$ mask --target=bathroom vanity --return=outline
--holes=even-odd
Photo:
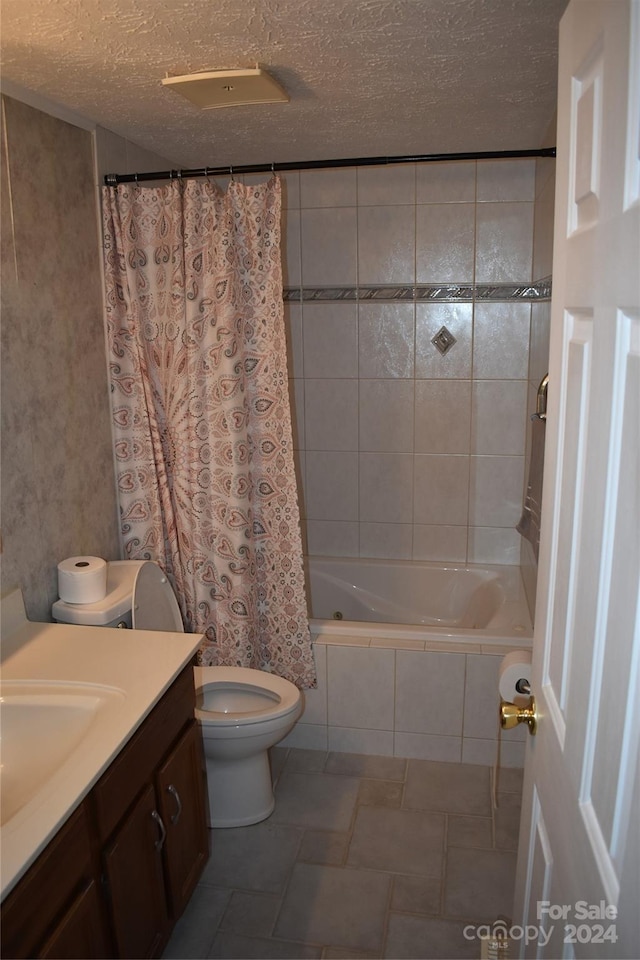
[[[65,736],[73,746],[61,754],[50,774],[38,782],[28,770],[19,782],[33,787],[21,795],[8,778],[2,838],[3,876],[2,933],[4,957],[110,958],[159,957],[197,882],[208,857],[205,774],[199,726],[194,718],[195,699],[192,660],[199,636],[25,623],[18,644],[13,633],[4,652],[2,690],[9,737],[18,740],[17,765],[39,749],[19,715],[24,706],[31,721],[39,715],[52,733],[49,756],[62,749]],[[8,752],[9,767],[14,762],[12,750]]]

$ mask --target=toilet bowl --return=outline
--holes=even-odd
[[[194,667],[194,680],[196,691],[196,717],[201,727],[206,762],[209,799],[209,826],[214,827],[232,827],[248,825],[267,818],[275,807],[268,750],[287,735],[301,713],[303,704],[300,691],[288,680],[262,671],[241,667]],[[107,564],[107,594],[103,600],[87,604],[73,604],[60,600],[53,603],[52,612],[55,621],[80,624],[184,632],[179,608],[170,583],[158,565],[151,561],[114,561]]]
[[[231,827],[247,825],[267,818],[275,807],[269,761],[267,751],[289,733],[302,711],[302,698],[299,690],[287,680],[258,670],[238,667],[196,667],[194,671],[196,688],[196,717],[201,725],[207,768],[210,814],[210,825],[216,827]]]

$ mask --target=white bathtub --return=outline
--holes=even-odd
[[[488,566],[344,559],[308,558],[312,641],[318,676],[318,689],[304,691],[304,712],[282,745],[300,748],[494,765],[500,748],[501,765],[518,767],[523,765],[526,732],[522,726],[503,732],[498,743],[498,674],[502,658],[508,650],[532,648],[532,629],[519,568],[514,566]],[[343,619],[333,619],[338,611]]]
[[[410,640],[485,642],[513,644],[531,639],[532,628],[519,566],[462,565],[422,562],[310,557],[307,562],[312,634],[382,637]]]

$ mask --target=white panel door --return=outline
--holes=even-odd
[[[572,0],[563,18],[560,33],[556,208],[550,361],[542,533],[532,684],[539,714],[538,733],[528,740],[514,922],[532,928],[519,942],[522,957],[636,958],[640,956],[640,490],[640,0]]]

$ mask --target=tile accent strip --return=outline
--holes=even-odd
[[[551,299],[551,277],[547,277],[532,284],[515,284],[423,285],[404,285],[329,287],[284,287],[284,302],[388,301],[431,302],[516,301],[542,301]]]

